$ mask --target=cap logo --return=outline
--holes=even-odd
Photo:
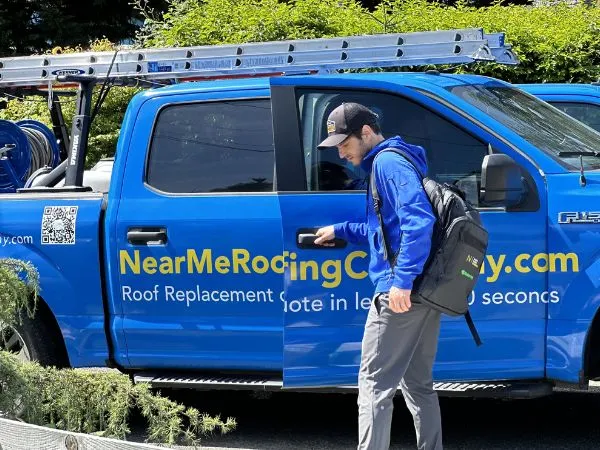
[[[327,120],[327,130],[328,134],[334,133],[336,128],[336,126],[335,121],[331,120]]]

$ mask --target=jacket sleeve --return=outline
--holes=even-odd
[[[421,180],[410,163],[403,163],[395,166],[393,171],[387,175],[389,189],[388,192],[390,204],[395,206],[400,228],[400,246],[394,269],[393,286],[402,289],[411,289],[415,278],[422,272],[425,263],[430,253],[433,228],[436,220],[428,197],[422,185]]]
[[[334,224],[334,233],[336,238],[341,238],[347,240],[348,242],[356,244],[367,243],[368,239],[367,235],[368,231],[367,224],[365,223],[352,223],[348,221]]]

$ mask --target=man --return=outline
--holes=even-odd
[[[336,146],[341,157],[362,168],[374,178],[382,203],[381,209],[387,239],[393,253],[390,257],[391,262],[384,259],[381,231],[370,192],[367,199],[367,217],[365,223],[339,223],[318,229],[315,243],[327,246],[335,238],[341,238],[353,243],[368,242],[370,247],[369,275],[375,286],[375,292],[365,325],[358,382],[359,432],[358,449],[381,450],[389,448],[394,396],[399,386],[414,420],[418,449],[442,449],[441,419],[437,394],[433,389],[432,369],[436,355],[440,324],[440,313],[420,303],[411,300],[411,290],[415,277],[420,274],[429,255],[435,216],[419,175],[408,160],[394,152],[384,152],[374,161],[377,154],[387,148],[398,148],[409,154],[423,173],[427,173],[426,155],[422,147],[407,144],[398,136],[386,139],[382,136],[377,114],[359,103],[345,103],[333,110],[327,120],[328,137],[319,144],[319,148]]]

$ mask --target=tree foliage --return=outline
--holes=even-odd
[[[39,275],[36,268],[28,262],[9,258],[0,258],[0,328],[7,326],[13,326],[19,322],[19,313],[25,313],[31,318],[35,313],[37,305],[37,300],[40,288],[39,283]],[[5,338],[2,335],[0,339]]]
[[[498,3],[482,8],[471,6],[464,0],[452,6],[420,0],[382,0],[372,12],[353,0],[292,0],[282,3],[275,0],[207,0],[200,2],[193,0],[171,0],[169,11],[159,18],[146,14],[146,26],[138,32],[138,43],[144,46],[178,46],[205,45],[285,39],[340,36],[389,32],[404,32],[479,27],[490,33],[503,31],[520,59],[520,64],[517,68],[483,64],[466,69],[472,72],[498,77],[511,82],[590,82],[600,77],[600,9],[583,5],[573,6],[566,2],[545,6],[502,6]]]
[[[505,32],[507,40],[511,44],[520,61],[517,67],[500,66],[488,64],[481,64],[474,67],[471,72],[500,78],[513,83],[556,82],[588,82],[597,80],[600,76],[600,9],[586,6],[582,4],[575,6],[565,2],[544,6],[501,6],[497,4],[484,8],[477,8],[461,2],[454,7],[445,7],[438,4],[430,4],[423,0],[413,0],[409,2],[395,0],[386,2],[394,18],[390,31],[424,31],[428,30],[473,27],[481,27],[487,32]]]
[[[473,7],[465,0],[460,0],[452,6],[420,0],[385,0],[369,10],[356,0],[165,0],[167,7],[164,15],[147,0],[136,0],[136,8],[145,25],[136,33],[136,47],[170,47],[255,42],[289,39],[329,37],[392,32],[405,32],[477,27],[482,27],[487,32],[505,32],[507,40],[513,47],[520,60],[518,67],[481,64],[453,69],[457,72],[469,72],[492,76],[516,83],[539,82],[590,82],[600,78],[600,9],[581,5],[573,6],[566,3],[535,7],[523,5],[503,6],[498,3],[482,8]],[[117,88],[108,95],[102,112],[97,116],[92,128],[86,165],[91,167],[100,157],[114,155],[121,124],[127,103],[138,90]],[[0,112],[0,118],[15,120],[34,118],[50,123],[45,101],[31,102],[12,101],[6,110]],[[97,49],[116,49],[109,40],[95,40],[90,46]],[[72,104],[65,100],[65,110],[69,121],[73,112]],[[63,52],[74,51],[73,46],[53,50]],[[424,70],[423,66],[409,69]]]
[[[104,38],[116,43],[133,37],[137,29],[140,16],[139,11],[129,0],[10,0],[0,2],[0,56],[18,56],[44,52],[56,46],[73,46]],[[164,0],[143,0],[145,7],[167,8]]]
[[[210,0],[199,2],[195,0],[171,0],[169,10],[161,17],[155,17],[150,14],[145,15],[145,25],[136,36],[139,44],[146,47],[162,47],[200,45],[212,45],[226,43],[262,42],[276,40],[306,38],[333,37],[343,32],[352,30],[352,35],[360,32],[365,19],[364,14],[365,10],[355,0],[294,0],[287,2],[280,2],[276,0]]]

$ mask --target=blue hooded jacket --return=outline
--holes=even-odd
[[[392,147],[400,149],[410,155],[425,176],[428,170],[424,148],[404,142],[399,136],[384,140],[376,146],[366,155],[361,163],[362,168],[374,177],[382,202],[381,211],[387,238],[393,254],[397,254],[396,262],[392,272],[389,262],[384,259],[383,242],[378,219],[373,207],[372,195],[370,191],[367,200],[367,214],[366,223],[357,223],[343,222],[334,225],[335,237],[341,238],[353,243],[368,243],[370,247],[369,275],[375,286],[375,293],[388,292],[392,286],[403,289],[411,289],[415,278],[420,274],[431,250],[431,240],[435,219],[431,204],[423,188],[421,178],[411,163],[402,156],[393,152],[386,152],[379,156],[373,169],[374,158],[381,150]]]

